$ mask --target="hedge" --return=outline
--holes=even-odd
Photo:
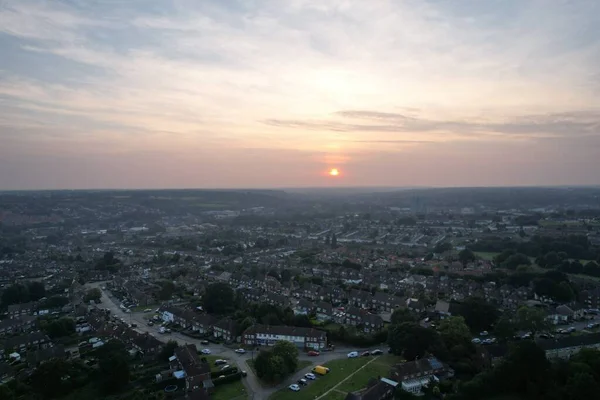
[[[214,387],[219,386],[228,383],[234,382],[240,380],[242,376],[241,372],[237,372],[233,374],[231,374],[222,378],[218,378],[213,380],[213,384],[216,386]]]
[[[219,371],[211,372],[211,379],[217,378],[220,376],[224,375],[226,376],[237,373],[238,371],[239,370],[235,367],[234,367],[221,371]]]

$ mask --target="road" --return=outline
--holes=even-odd
[[[176,332],[168,334],[159,334],[159,325],[147,326],[149,313],[138,312],[126,313],[121,309],[119,300],[110,294],[110,291],[102,289],[106,282],[95,282],[86,285],[91,288],[98,288],[102,293],[101,299],[102,303],[101,307],[109,309],[112,315],[122,318],[128,323],[138,324],[135,330],[141,333],[149,333],[164,343],[170,340],[175,340],[179,345],[195,344],[198,349],[209,348],[212,354],[237,363],[239,369],[247,371],[247,377],[242,380],[253,400],[267,400],[270,395],[276,391],[286,387],[295,382],[316,365],[322,364],[336,359],[345,358],[348,352],[360,349],[342,347],[330,352],[322,352],[318,357],[311,357],[304,353],[300,353],[299,360],[309,360],[315,362],[310,366],[305,368],[275,387],[266,387],[262,386],[255,374],[248,366],[246,362],[253,357],[252,351],[242,354],[235,353],[234,350],[221,344],[202,345],[200,340],[189,337]]]

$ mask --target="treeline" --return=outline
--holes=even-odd
[[[512,250],[530,257],[539,257],[553,251],[566,253],[568,258],[574,259],[597,260],[600,256],[600,248],[591,246],[586,235],[570,235],[559,238],[535,235],[528,241],[524,242],[520,242],[507,238],[498,237],[480,240],[476,243],[469,245],[470,250],[478,252],[496,252],[500,253],[506,250]]]
[[[39,300],[46,296],[46,290],[43,282],[35,282],[20,283],[9,286],[2,293],[1,302],[1,306],[5,308],[10,305],[14,304],[25,303]]]
[[[456,393],[449,396],[449,400],[487,400],[498,399],[531,400],[565,400],[592,399],[597,398],[600,391],[600,354],[599,350],[584,349],[570,359],[551,362],[546,358],[544,351],[532,341],[524,341],[514,345],[506,359],[495,367],[479,374],[470,381],[459,385]]]

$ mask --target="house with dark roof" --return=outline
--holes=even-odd
[[[319,321],[328,321],[333,319],[333,309],[332,304],[324,301],[320,301],[317,305],[316,310],[316,316]]]
[[[210,315],[206,314],[201,314],[203,315],[198,315],[193,318],[191,328],[192,330],[201,334],[208,334],[212,332],[215,323],[217,322],[215,318]]]
[[[393,398],[396,388],[399,384],[396,382],[386,378],[380,378],[379,380],[372,378],[368,383],[366,388],[356,392],[348,393],[344,400],[385,400]]]
[[[33,328],[34,323],[36,318],[32,316],[24,316],[20,317],[16,317],[16,318],[0,320],[0,337],[7,335],[10,335],[18,333],[23,333],[28,331]]]
[[[538,344],[546,353],[546,358],[560,358],[567,359],[576,354],[582,349],[587,348],[600,349],[600,333],[594,333],[583,335],[562,337],[562,338],[539,341]]]
[[[214,338],[223,340],[227,342],[234,342],[239,340],[237,333],[237,325],[235,321],[228,317],[217,322],[213,327],[213,334]]]
[[[303,298],[301,298],[294,303],[296,303],[293,307],[294,314],[299,315],[306,315],[310,314],[314,311],[316,307],[313,303]]]
[[[320,350],[327,347],[327,337],[326,332],[312,328],[285,326],[275,326],[256,324],[242,332],[242,341],[245,345],[252,346],[263,345],[270,346],[280,341],[288,341],[294,344],[299,348],[306,349]]]
[[[50,342],[49,338],[41,331],[31,333],[7,338],[0,345],[0,350],[2,351],[2,355],[6,353],[15,351],[20,353],[28,351],[28,350],[44,348],[48,346]]]
[[[182,376],[186,382],[186,390],[189,392],[202,392],[206,394],[211,394],[214,390],[214,385],[211,379],[211,374],[210,365],[205,359],[203,360],[198,356],[197,347],[193,344],[189,344],[175,349],[175,355],[179,367],[183,370],[183,374],[176,374],[176,376]]]
[[[37,306],[35,302],[29,302],[27,303],[13,304],[8,306],[8,315],[10,319],[18,318],[24,316],[32,315],[37,310]]]
[[[27,362],[30,367],[35,367],[39,365],[44,362],[48,361],[52,359],[62,359],[66,358],[64,346],[60,345],[56,345],[58,346],[48,347],[43,349],[39,349],[34,351],[28,352],[27,357]]]
[[[395,365],[392,369],[391,374],[391,379],[400,383],[403,390],[415,394],[420,393],[423,387],[428,385],[432,381],[437,381],[454,376],[454,371],[449,367],[434,357],[430,357]]]

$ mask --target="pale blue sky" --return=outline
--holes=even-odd
[[[600,184],[600,21],[600,0],[371,0],[239,0],[52,0],[0,0],[0,189],[132,187],[272,187],[346,185],[445,186]],[[343,173],[336,179],[326,177],[326,170],[336,167]]]

